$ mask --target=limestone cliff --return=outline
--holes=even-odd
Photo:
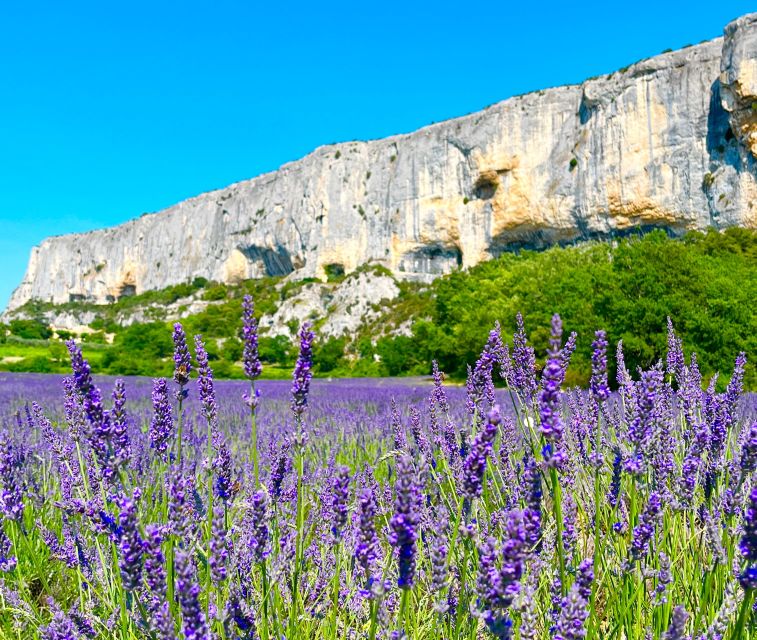
[[[10,300],[10,310],[33,298],[54,302],[82,299],[103,302],[136,292],[168,286],[197,276],[227,282],[266,275],[323,276],[326,270],[352,270],[369,260],[385,266],[401,277],[426,278],[487,259],[509,249],[612,235],[637,226],[661,226],[676,232],[710,226],[757,225],[757,14],[749,14],[728,25],[722,38],[648,59],[607,76],[509,99],[480,112],[386,139],[326,146],[274,172],[199,196],[119,226],[87,233],[50,238],[33,249],[26,275]]]

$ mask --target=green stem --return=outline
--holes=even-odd
[[[752,606],[754,590],[750,589],[746,589],[744,593],[744,598],[741,606],[738,620],[736,626],[730,640],[742,640],[745,623]]]
[[[553,508],[556,525],[556,539],[559,563],[559,569],[562,592],[564,596],[566,592],[566,576],[565,557],[563,536],[562,499],[558,473],[556,467],[552,466],[550,470],[553,492]]]

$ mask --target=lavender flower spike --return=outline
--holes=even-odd
[[[0,512],[6,519],[20,521],[23,514],[23,497],[20,478],[19,478],[22,459],[17,446],[11,441],[8,431],[4,430],[0,433],[0,483],[2,487],[0,491]]]
[[[397,551],[399,559],[399,567],[398,586],[403,589],[413,588],[417,550],[416,543],[418,532],[420,499],[414,471],[412,457],[403,454],[397,461],[397,478],[395,488],[395,511],[390,522],[390,532],[389,539],[390,543]]]
[[[163,457],[168,449],[168,442],[173,431],[173,422],[172,411],[169,399],[168,384],[165,378],[153,380],[152,400],[153,410],[153,415],[149,429],[149,434],[150,446]]]
[[[540,426],[541,432],[548,444],[544,451],[545,460],[549,465],[560,466],[565,454],[560,450],[564,425],[560,410],[560,387],[562,383],[563,373],[561,359],[561,347],[562,323],[559,315],[555,314],[552,319],[552,327],[548,359],[543,372],[543,385],[539,396]]]
[[[201,590],[196,580],[193,563],[189,554],[181,549],[177,549],[175,557],[177,595],[182,613],[184,637],[188,640],[211,640],[206,619],[199,598]]]
[[[302,326],[298,335],[300,343],[299,354],[293,373],[292,395],[291,406],[292,411],[299,421],[307,406],[310,383],[312,376],[312,364],[313,358],[312,349],[312,345],[315,335],[311,329],[310,323],[306,322]]]
[[[607,378],[607,348],[608,344],[605,331],[599,329],[595,334],[595,339],[592,344],[593,349],[592,358],[592,374],[590,386],[592,397],[598,402],[606,401],[609,397],[610,393]]]
[[[488,458],[491,454],[498,427],[501,420],[499,408],[496,404],[488,414],[486,424],[475,436],[469,452],[463,464],[463,479],[462,493],[469,500],[481,496],[483,489],[483,480]]]
[[[196,334],[195,339],[196,358],[198,365],[198,380],[199,394],[202,406],[202,412],[210,428],[214,431],[217,426],[217,406],[214,385],[212,368],[209,366],[208,355],[201,336]]]
[[[243,367],[245,375],[249,380],[254,380],[260,376],[262,372],[262,365],[259,357],[258,346],[258,322],[254,315],[254,301],[251,295],[245,295],[242,304],[243,312],[242,316],[243,326],[242,330],[243,350]]]
[[[138,531],[136,507],[132,500],[123,498],[120,505],[121,509],[119,520],[121,531],[119,543],[119,567],[124,588],[128,591],[136,591],[141,585],[143,566],[143,542]]]
[[[746,590],[753,590],[757,589],[757,485],[752,488],[750,493],[748,505],[744,513],[743,524],[743,535],[739,545],[739,550],[747,565],[739,576],[739,581],[742,587]]]
[[[179,394],[184,398],[186,395],[186,390],[182,389],[188,384],[190,374],[192,369],[190,353],[187,346],[186,337],[183,327],[180,323],[175,323],[173,332],[174,352],[174,374],[173,379],[180,388]]]

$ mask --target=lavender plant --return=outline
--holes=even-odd
[[[182,325],[174,325],[174,394],[166,380],[94,378],[79,345],[69,341],[73,375],[63,380],[31,374],[0,376],[0,637],[147,640],[401,638],[437,640],[583,638],[757,640],[757,402],[742,389],[747,357],[737,354],[732,375],[702,382],[695,355],[686,353],[670,322],[667,353],[652,367],[633,375],[624,366],[622,344],[617,346],[617,392],[610,391],[607,333],[563,339],[562,320],[554,315],[546,359],[538,361],[520,317],[511,344],[504,344],[499,325],[490,334],[464,388],[448,384],[435,362],[428,390],[418,383],[312,379],[315,333],[304,323],[298,335],[299,354],[291,383],[262,380],[253,300],[244,299],[242,323],[244,382],[215,381],[207,348],[198,335],[193,364]],[[591,344],[591,381],[588,390],[564,390],[571,354]],[[108,407],[100,389],[115,388]]]

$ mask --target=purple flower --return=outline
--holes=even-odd
[[[302,326],[298,335],[300,344],[299,347],[299,355],[293,373],[291,409],[297,419],[300,420],[307,406],[310,383],[312,376],[312,366],[313,360],[312,345],[315,335],[311,329],[310,323],[306,322]]]
[[[399,567],[398,586],[403,589],[408,589],[413,587],[417,551],[416,542],[418,533],[417,529],[419,522],[419,505],[420,499],[414,471],[412,458],[406,454],[399,457],[396,470],[397,478],[395,485],[395,510],[390,522],[389,542],[396,549],[399,560]]]
[[[0,482],[3,486],[0,490],[0,511],[5,518],[16,521],[21,521],[24,509],[21,476],[24,458],[20,449],[11,439],[7,430],[2,430],[0,434]]]
[[[663,637],[663,640],[685,640],[685,627],[689,616],[684,607],[680,606],[676,606],[673,611],[670,623],[666,632]]]
[[[371,576],[374,562],[378,556],[380,547],[376,531],[376,500],[373,490],[369,487],[365,487],[360,492],[357,503],[358,519],[356,535],[355,558],[363,570],[366,578]]]
[[[84,411],[82,399],[77,390],[73,377],[68,376],[63,379],[64,395],[64,415],[69,428],[69,433],[72,439],[76,442],[80,440],[82,432],[85,428],[85,423],[86,417]]]
[[[394,397],[391,400],[391,425],[394,445],[394,449],[398,451],[407,451],[407,440],[406,436],[397,407]]]
[[[536,373],[535,354],[533,348],[527,344],[527,336],[522,315],[519,312],[516,316],[517,329],[513,337],[513,366],[512,371],[514,387],[521,395],[524,400],[529,401],[537,390],[536,377]]]
[[[115,383],[113,394],[113,408],[111,414],[111,421],[113,433],[113,448],[115,457],[119,464],[126,463],[130,457],[130,447],[128,429],[128,422],[125,407],[126,396],[124,383],[122,379],[117,379]]]
[[[227,631],[227,637],[232,638],[239,638],[239,640],[253,640],[258,638],[253,611],[247,603],[241,596],[238,589],[235,588],[231,590],[226,606],[226,612],[228,620],[233,620],[241,635],[233,635]]]
[[[145,540],[143,541],[144,553],[144,566],[146,581],[153,597],[153,602],[160,602],[164,600],[166,596],[167,582],[165,564],[165,557],[162,551],[163,533],[160,526],[152,524],[145,527]]]
[[[245,375],[249,380],[254,380],[260,376],[262,372],[262,365],[259,357],[258,348],[258,322],[254,315],[254,302],[252,296],[245,294],[242,304],[243,312],[242,316],[243,326],[242,330],[243,350],[243,366]]]
[[[153,413],[149,429],[149,434],[150,446],[162,456],[164,456],[168,448],[168,443],[173,431],[173,418],[171,405],[169,399],[168,384],[165,378],[161,378],[153,381],[152,399]]]
[[[749,496],[749,501],[743,517],[743,534],[739,544],[739,549],[741,554],[747,565],[739,576],[740,583],[745,590],[750,590],[757,589],[757,486],[753,486]]]
[[[10,572],[16,567],[17,563],[15,556],[11,555],[12,549],[12,545],[10,540],[7,536],[0,521],[0,573],[5,572]]]
[[[100,391],[93,383],[90,366],[73,340],[69,340],[66,344],[69,350],[72,366],[74,383],[78,394],[82,398],[84,410],[91,427],[90,436],[90,442],[97,457],[101,472],[104,478],[112,478],[116,472],[116,461],[113,456],[113,431],[109,414],[104,408]]]
[[[209,364],[207,351],[200,335],[195,335],[195,344],[196,358],[198,366],[198,388],[203,414],[211,430],[217,429],[217,406],[212,369]]]
[[[566,342],[561,351],[560,357],[561,363],[561,373],[563,380],[564,380],[572,355],[575,350],[577,338],[577,333],[573,330],[570,334]]]
[[[331,532],[335,540],[341,539],[343,531],[347,522],[347,504],[349,492],[349,480],[350,482],[349,468],[345,466],[341,466],[336,469],[336,472],[331,481],[330,502]]]
[[[529,455],[526,460],[523,476],[523,482],[525,486],[526,510],[525,508],[522,515],[526,539],[529,547],[538,551],[541,545],[542,523],[542,514],[541,503],[543,495],[540,472],[533,457]]]
[[[622,464],[623,460],[621,451],[619,447],[616,447],[614,451],[614,456],[612,469],[613,469],[610,487],[607,496],[608,503],[614,508],[617,506],[621,486]]]
[[[560,612],[555,629],[554,640],[579,640],[586,637],[587,633],[585,623],[589,613],[588,604],[591,593],[591,584],[594,577],[591,559],[581,563],[576,579],[569,592],[567,597],[561,600]]]
[[[180,388],[179,394],[182,398],[187,394],[183,387],[187,385],[189,381],[192,368],[191,363],[191,359],[186,340],[186,336],[181,323],[175,323],[173,332],[174,352],[174,375],[173,379]]]
[[[479,549],[479,561],[477,585],[478,603],[481,610],[481,615],[489,630],[496,638],[509,638],[511,623],[507,611],[520,590],[520,581],[523,575],[527,547],[526,532],[522,512],[513,509],[506,516],[504,528],[504,539],[498,547],[493,537],[489,537]]]
[[[636,400],[635,415],[629,427],[628,438],[634,448],[634,453],[624,461],[624,470],[634,475],[640,475],[644,472],[646,465],[646,456],[655,431],[655,427],[658,419],[657,406],[663,383],[663,376],[660,368],[656,367],[647,371],[642,372],[640,381],[636,385]]]
[[[475,436],[468,454],[464,460],[462,474],[462,493],[469,500],[481,496],[483,489],[483,481],[488,457],[492,454],[493,444],[497,434],[497,429],[501,420],[499,409],[496,405],[488,414],[486,424]]]
[[[631,547],[631,556],[634,561],[640,561],[646,556],[649,550],[649,544],[654,535],[661,513],[661,499],[659,493],[652,492],[646,505],[639,517],[639,524],[634,528]]]
[[[216,503],[213,508],[213,512],[211,524],[210,551],[208,562],[213,581],[217,584],[223,582],[227,576],[228,553],[225,520],[225,509],[223,504]]]
[[[481,403],[485,399],[491,406],[495,400],[492,376],[493,367],[502,361],[504,350],[501,338],[499,322],[490,332],[487,342],[473,370],[469,372],[467,383],[467,407],[470,414],[474,414],[476,410],[481,411]]]
[[[119,523],[120,527],[119,552],[119,568],[124,589],[128,591],[136,591],[141,585],[143,566],[143,543],[139,534],[136,507],[132,499],[122,498],[120,502],[120,508]]]
[[[610,393],[607,378],[607,347],[608,345],[605,331],[599,329],[595,334],[595,339],[592,345],[593,350],[592,357],[592,375],[590,384],[591,394],[597,402],[602,402],[608,400]]]
[[[183,630],[186,640],[210,640],[210,635],[207,623],[199,597],[201,590],[195,578],[195,572],[192,559],[188,553],[182,549],[177,549],[175,556],[176,584],[177,596],[182,612]]]
[[[268,521],[268,499],[266,494],[261,490],[254,492],[251,498],[251,506],[249,522],[249,531],[248,546],[251,552],[253,561],[257,563],[263,562],[268,553],[268,542],[269,538]]]
[[[555,314],[552,319],[552,328],[548,358],[542,376],[542,389],[539,395],[540,427],[541,432],[548,444],[544,452],[545,461],[550,465],[559,466],[564,458],[564,452],[560,450],[564,426],[560,408],[560,388],[562,381],[562,368],[560,359],[562,328],[562,323],[559,315]]]
[[[63,613],[59,608],[55,607],[55,612],[51,621],[44,631],[44,640],[80,640],[81,636],[78,630],[70,618]]]
[[[214,488],[216,495],[225,502],[234,497],[234,484],[232,480],[233,466],[229,449],[226,440],[221,432],[217,430],[213,432],[213,444],[216,454],[213,460],[212,465],[215,476]]]
[[[739,465],[742,473],[742,477],[745,477],[752,473],[757,467],[757,420],[754,420],[751,425],[741,446],[741,452],[739,461]]]

